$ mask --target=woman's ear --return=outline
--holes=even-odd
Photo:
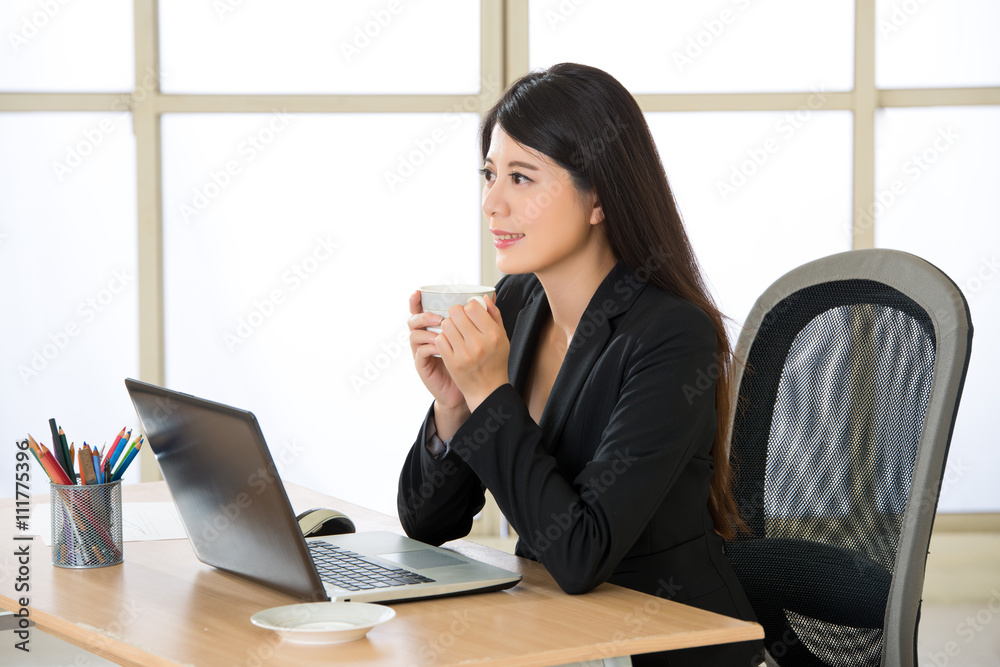
[[[593,202],[589,224],[594,225],[602,223],[604,220],[604,214],[599,200],[595,193],[593,197]]]

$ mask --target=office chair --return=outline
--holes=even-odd
[[[967,303],[959,289],[942,271],[916,256],[893,250],[857,250],[815,260],[781,277],[757,300],[737,343],[732,449],[735,471],[734,492],[750,534],[739,534],[725,549],[765,631],[768,664],[782,666],[915,665],[917,627],[927,551],[952,431],[969,361],[973,331]]]

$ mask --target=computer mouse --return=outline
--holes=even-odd
[[[303,512],[297,515],[297,520],[304,537],[335,535],[355,532],[355,526],[352,520],[344,514],[338,511],[326,508],[315,508]]]

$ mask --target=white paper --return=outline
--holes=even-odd
[[[175,505],[171,502],[140,502],[138,503],[123,503],[122,537],[124,542],[175,539],[183,539],[187,537]],[[51,546],[51,504],[33,504],[27,534],[38,534],[46,546]]]

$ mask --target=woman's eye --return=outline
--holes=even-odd
[[[494,176],[492,171],[484,167],[484,168],[479,169],[479,173],[483,176],[486,181],[489,182],[493,180]]]
[[[524,183],[531,182],[531,179],[522,174],[518,172],[512,172],[510,175],[514,183],[519,185]]]

